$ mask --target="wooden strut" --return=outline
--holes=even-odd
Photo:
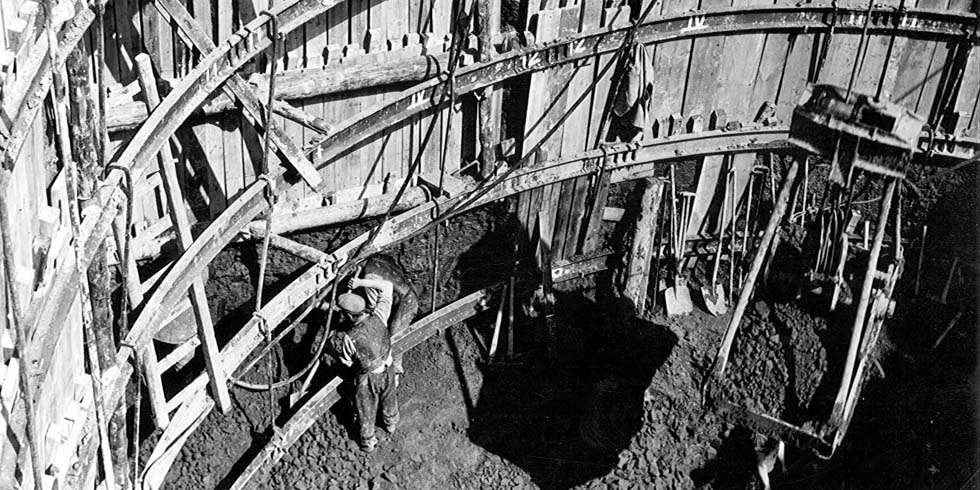
[[[727,328],[721,345],[715,359],[712,376],[716,379],[720,379],[724,374],[727,364],[730,350],[746,308],[752,296],[753,291],[767,253],[771,246],[783,217],[786,213],[787,205],[792,190],[795,185],[799,167],[799,161],[795,158],[787,173],[775,203],[775,207],[763,236],[754,256],[752,264],[740,291],[739,298]]]
[[[166,109],[156,111],[136,135],[119,159],[125,166],[136,163],[135,170],[139,173],[143,172],[142,163],[149,151],[158,149],[156,134],[171,134],[207,95],[208,89],[217,85],[258,52],[268,46],[268,37],[262,35],[263,20],[257,19],[241,30],[237,35],[238,42],[223,44],[211,52],[181,83],[164,102]],[[522,50],[482,66],[485,72],[477,73],[475,68],[468,71],[469,75],[479,75],[489,83],[547,67],[552,61],[530,65],[526,62],[543,48],[535,47],[534,49]],[[293,29],[313,16],[334,5],[335,0],[323,3],[306,0],[283,5],[276,12],[285,17],[283,31]],[[118,174],[112,173],[108,180],[112,200],[118,200]],[[110,219],[103,214],[90,218],[98,222],[92,226],[98,232],[106,226],[102,223]],[[403,99],[424,96],[424,91],[415,90],[404,93]],[[574,61],[576,57],[563,58],[555,57],[555,63]],[[616,41],[614,34],[619,31],[610,31],[608,40]],[[234,46],[237,57],[226,57]],[[245,46],[240,46],[242,39],[249,39]],[[86,251],[93,240],[89,239],[86,243]],[[396,113],[394,118],[400,120],[404,117]],[[520,62],[524,65],[523,69],[516,68]],[[347,126],[349,130],[364,129]],[[680,33],[680,23],[674,29]],[[369,111],[365,114],[372,114],[381,110]],[[350,147],[339,143],[338,147]],[[921,25],[933,26],[932,22]],[[422,84],[426,87],[431,88],[431,84]],[[393,122],[389,120],[384,127]]]
[[[318,260],[318,265],[309,269],[262,307],[261,315],[270,325],[279,323],[295,308],[303,303],[332,280],[336,271],[367,238],[365,233],[329,255],[332,261]],[[196,253],[183,255],[164,279],[170,285],[161,285],[147,303],[155,305],[154,309],[169,310],[179,296],[165,293],[176,288],[186,290],[187,278],[195,275],[214,257],[224,244],[237,234],[238,227],[226,224],[231,219],[227,211],[218,218],[224,222],[209,227],[195,243]],[[459,213],[558,179],[570,179],[592,173],[591,161],[603,152],[597,150],[570,159],[566,162],[543,162],[520,170],[490,192],[457,211]],[[697,148],[720,151],[752,150],[752,140],[765,145],[765,136],[755,133],[743,138],[724,135],[731,147],[707,144],[704,138],[693,139],[684,144],[678,140],[659,142],[665,147],[645,155],[632,146],[615,147],[605,154],[617,155],[617,149],[625,154],[643,156],[646,160],[618,159],[608,169],[619,181],[635,178],[629,171],[642,161],[651,162],[676,156],[680,148],[685,148],[682,154],[697,154]],[[376,239],[372,250],[380,250],[423,230],[432,220],[435,203],[428,202],[389,220]],[[259,322],[252,318],[221,353],[226,366],[238,366],[261,341]],[[260,212],[265,201],[255,197],[261,191],[250,188],[229,212],[243,223]],[[208,377],[202,374],[168,402],[168,410],[175,409],[186,401],[202,395]],[[147,335],[139,332],[153,331],[160,320],[141,317],[130,336]],[[128,377],[125,365],[114,379],[107,380],[113,387],[112,395],[118,397],[124,384],[121,378]],[[465,201],[471,193],[443,199],[440,205],[444,208]],[[120,359],[130,354],[124,350],[119,353]]]
[[[268,129],[273,143],[284,154],[285,158],[301,176],[314,190],[318,190],[323,182],[320,175],[302,153],[296,144],[284,131],[281,125],[273,120],[266,121],[263,105],[258,97],[240,75],[232,74],[225,83],[226,91],[241,102],[243,107],[250,115],[256,130],[264,131],[262,120]],[[154,0],[155,5],[161,13],[171,18],[197,49],[204,53],[214,50],[216,46],[204,30],[177,0]]]
[[[206,57],[192,75],[191,79],[184,81],[164,102],[169,105],[166,111],[154,111],[160,113],[159,116],[151,115],[152,123],[147,125],[146,132],[140,131],[142,141],[137,140],[135,145],[130,145],[120,160],[132,166],[134,162],[144,162],[146,158],[136,159],[150,153],[151,148],[147,148],[150,144],[147,137],[152,134],[172,134],[172,130],[168,133],[166,129],[172,125],[174,130],[198,104],[197,99],[202,101],[207,94],[201,95],[197,92],[205,92],[207,88],[215,86],[221,77],[227,72],[232,71],[243,62],[241,58],[237,58],[234,64],[227,60],[222,59],[236,43],[232,43],[220,47]],[[289,10],[290,14],[285,24],[291,22],[290,27],[294,28],[302,22],[322,11],[317,9],[323,6],[318,2],[294,2],[282,7],[281,13],[300,5],[305,9],[313,9],[300,11]],[[94,243],[95,239],[105,232],[107,226],[103,224],[108,219],[104,216],[97,216],[92,219],[93,223],[88,224],[82,228],[91,231],[86,235],[90,238],[86,241],[86,251],[89,243]],[[268,43],[257,30],[262,26],[264,22],[260,21],[251,23],[243,29],[244,35],[258,41],[253,46],[262,46],[262,50]],[[251,58],[257,51],[242,48],[241,57]],[[214,78],[204,76],[205,70],[217,67],[214,71],[218,76]],[[111,184],[118,184],[119,175],[115,174],[109,179]],[[532,71],[529,69],[524,71],[518,71],[505,75],[508,77]],[[118,200],[118,190],[113,188],[111,196]],[[537,53],[537,51],[530,50],[523,53],[523,55]],[[125,351],[119,355],[123,358],[127,358],[129,354]],[[137,172],[144,171],[139,165],[135,165]],[[521,59],[515,56],[507,58],[512,61]],[[248,206],[242,206],[236,211],[240,212]],[[337,2],[328,2],[327,8]],[[927,31],[934,28],[921,27]],[[501,80],[506,78],[498,74]],[[104,215],[113,211],[104,211]],[[923,26],[932,25],[924,22]],[[214,244],[221,241],[214,239]],[[501,65],[492,65],[497,68]],[[166,123],[162,120],[168,118]],[[82,260],[87,260],[83,255]],[[494,70],[488,70],[491,74]],[[537,64],[533,69],[537,69]]]
[[[294,443],[331,407],[341,398],[337,390],[342,380],[338,377],[331,380],[305,403],[274,436],[242,472],[231,486],[231,490],[240,490],[249,487],[251,480],[263,470],[268,470],[286,454],[288,448]],[[392,348],[394,353],[403,353],[413,348],[433,335],[474,315],[478,312],[482,301],[489,296],[491,290],[501,285],[495,285],[470,294],[438,310],[418,321],[402,332],[397,333],[392,340]]]
[[[199,276],[190,284],[189,295],[192,309],[196,318],[198,338],[201,342],[206,368],[209,374],[211,390],[221,410],[226,412],[231,406],[230,396],[227,386],[225,369],[222,364],[206,295],[203,278]],[[181,190],[171,149],[169,143],[162,145],[157,157],[171,219],[177,232],[178,252],[184,252],[192,245],[193,241],[184,197]],[[155,108],[160,101],[152,66],[148,54],[142,53],[135,57],[138,73],[138,79],[148,107]],[[161,384],[159,389],[150,389],[151,403],[159,427],[164,427],[169,420]],[[159,377],[150,381],[150,372],[146,372],[147,382],[156,385],[160,382]],[[149,350],[154,348],[151,340],[145,348]]]
[[[612,146],[612,155],[622,155],[626,158],[614,158],[610,170],[616,182],[652,174],[653,162],[684,156],[696,157],[702,152],[753,151],[783,137],[780,131],[744,130],[736,132],[721,132],[679,136],[666,140],[647,142],[638,149],[624,145]],[[521,169],[489,192],[456,212],[463,212],[504,197],[560,180],[573,178],[590,174],[594,167],[594,160],[603,154],[600,149],[574,157],[538,164]],[[281,322],[290,312],[332,281],[332,271],[343,265],[347,255],[359,246],[366,238],[365,234],[330,254],[334,261],[309,268],[265,305],[261,314],[271,324]],[[432,218],[433,203],[421,205],[392,219],[380,233],[375,245],[377,249],[390,245],[420,231]],[[222,357],[229,366],[238,366],[261,341],[257,319],[247,323],[222,351]],[[202,396],[208,377],[201,375],[170,401],[175,408],[184,401]],[[210,238],[228,225],[208,228],[202,236],[204,240],[213,241],[212,245],[201,245],[200,250],[207,250],[207,256],[200,260],[205,264],[213,258],[210,248],[223,246],[219,240]],[[193,260],[182,258],[183,263],[173,266],[177,277],[194,272],[186,272]],[[231,214],[255,215],[258,211],[249,211],[237,202]],[[462,202],[469,194],[445,200],[442,205]],[[114,384],[118,386],[120,377],[129,376],[123,368],[116,376]],[[256,200],[250,206],[260,207],[264,201]],[[247,192],[244,201],[252,201]],[[227,213],[218,218],[227,221]],[[235,234],[233,230],[227,234],[229,238]]]

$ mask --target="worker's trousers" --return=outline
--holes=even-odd
[[[355,406],[357,413],[361,440],[362,444],[374,436],[378,407],[381,406],[382,423],[386,429],[393,430],[399,421],[399,414],[397,398],[397,389],[394,369],[390,365],[381,373],[366,373],[358,375],[356,379],[355,396]]]

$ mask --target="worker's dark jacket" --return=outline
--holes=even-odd
[[[346,365],[349,361],[352,368],[359,374],[368,373],[379,369],[388,358],[391,348],[390,340],[387,326],[377,315],[371,314],[353,325],[349,331],[336,333],[331,338],[331,348]]]
[[[417,297],[417,294],[413,287],[411,282],[404,270],[400,267],[394,259],[389,256],[382,254],[375,254],[368,259],[364,264],[362,270],[362,277],[373,274],[389,281],[393,284],[393,305],[396,307],[405,300],[408,296]]]
[[[355,369],[360,373],[370,372],[376,370],[382,366],[388,357],[391,347],[387,326],[377,315],[369,315],[364,319],[356,324],[347,334],[353,341],[355,348],[355,353],[353,357]]]

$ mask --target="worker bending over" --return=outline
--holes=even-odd
[[[361,270],[361,276],[366,279],[383,279],[391,282],[393,286],[393,295],[390,322],[388,326],[389,333],[392,338],[410,325],[418,311],[419,305],[418,297],[406,272],[392,257],[382,254],[376,254],[367,259]],[[393,354],[393,363],[397,381],[404,372],[402,361],[402,353]],[[374,300],[372,296],[375,290],[368,289],[366,291],[369,302]]]
[[[329,346],[333,353],[344,365],[352,367],[355,372],[355,407],[359,424],[360,448],[366,452],[374,451],[378,442],[375,433],[375,423],[379,404],[381,409],[383,429],[390,434],[394,432],[399,421],[395,376],[393,367],[391,343],[387,324],[392,306],[393,283],[385,279],[352,277],[348,284],[351,292],[345,293],[337,298],[337,307],[349,328],[331,334]],[[368,300],[353,291],[363,287]]]

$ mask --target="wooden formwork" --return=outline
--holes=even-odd
[[[269,61],[244,39],[267,44],[271,26],[260,13],[269,8],[285,20],[277,81],[289,104],[319,123],[303,125],[278,106],[274,122],[297,151],[271,161],[279,199],[276,212],[291,215],[322,208],[326,213],[375,198],[387,203],[418,157],[429,182],[444,167],[450,173],[477,156],[463,105],[440,101],[444,82],[434,77],[445,70],[453,22],[466,2],[443,0],[260,1],[196,0],[175,3],[214,47],[193,40],[193,30],[173,19],[181,12],[150,0],[122,0],[106,4],[104,32],[88,31],[94,12],[83,3],[60,33],[57,63],[80,42],[104,41],[112,130],[109,160],[132,170],[136,178],[134,226],[119,233],[119,244],[132,235],[134,249],[147,248],[146,258],[159,255],[159,244],[182,237],[184,253],[157,274],[136,275],[134,284],[147,293],[134,304],[145,307],[116,357],[119,364],[102,375],[104,409],[111,413],[118,404],[132,368],[127,362],[137,349],[160,426],[179,413],[182,427],[198,419],[186,414],[209,410],[207,385],[221,378],[204,371],[189,385],[168,387],[177,395],[164,397],[162,375],[176,364],[177,354],[157,359],[151,337],[176,319],[171,312],[190,309],[187,293],[213,257],[266,209],[265,180],[258,178],[265,122],[228,93],[243,89],[257,98],[266,88]],[[776,149],[789,115],[807,81],[850,83],[855,38],[863,28],[865,5],[663,1],[634,33],[654,63],[648,124],[628,146],[605,140],[606,106],[616,81],[612,70],[598,77],[649,0],[628,6],[581,2],[532,2],[525,16],[538,41],[473,65],[476,48],[467,43],[456,87],[461,97],[519,76],[530,76],[524,134],[498,135],[517,138],[525,154],[539,159],[483,190],[454,190],[444,202],[465,209],[520,192],[526,229],[545,212],[555,263],[565,263],[582,252],[595,252],[608,183],[656,176],[665,159],[693,159],[700,170],[697,219],[707,223],[715,212],[713,170],[727,153],[738,168],[751,168],[756,152]],[[4,166],[10,184],[0,191],[10,219],[2,307],[15,298],[28,314],[4,325],[3,416],[16,438],[24,439],[23,418],[17,400],[19,359],[28,359],[39,409],[32,413],[47,478],[89,480],[67,470],[65,447],[75,448],[83,433],[93,434],[96,395],[82,352],[82,332],[88,309],[77,287],[102,243],[121,203],[117,170],[100,182],[104,206],[84,215],[76,236],[68,219],[67,167],[46,135],[55,124],[42,108],[52,83],[44,32],[30,2],[2,0],[0,62],[2,66]],[[969,142],[980,135],[976,113],[980,79],[975,35],[964,1],[926,0],[904,11],[877,6],[865,56],[855,75],[855,90],[879,91],[926,116],[957,140],[924,139],[926,149],[959,158],[977,151]],[[323,286],[346,258],[334,253],[327,262],[312,267],[267,305],[266,319],[282,319]],[[256,319],[210,357],[229,372],[240,365],[261,340]],[[432,203],[419,205],[381,234],[376,245],[395,243],[430,224]],[[0,475],[30,484],[26,455],[5,439]],[[160,110],[139,87],[137,58],[144,47],[160,83]],[[316,168],[322,186],[305,179],[291,186],[280,175],[305,161]],[[15,321],[32,331],[22,350],[13,347]],[[176,178],[158,170],[157,154],[171,153]],[[176,348],[179,354],[195,352],[201,343],[198,335]],[[712,235],[715,226],[692,226],[692,238]],[[344,79],[344,84],[308,86],[303,80]],[[182,226],[171,208],[189,210],[189,222]],[[195,83],[220,74],[222,84]],[[164,189],[175,181],[184,196]],[[99,442],[92,435],[79,455]],[[200,235],[186,240],[195,221]]]

